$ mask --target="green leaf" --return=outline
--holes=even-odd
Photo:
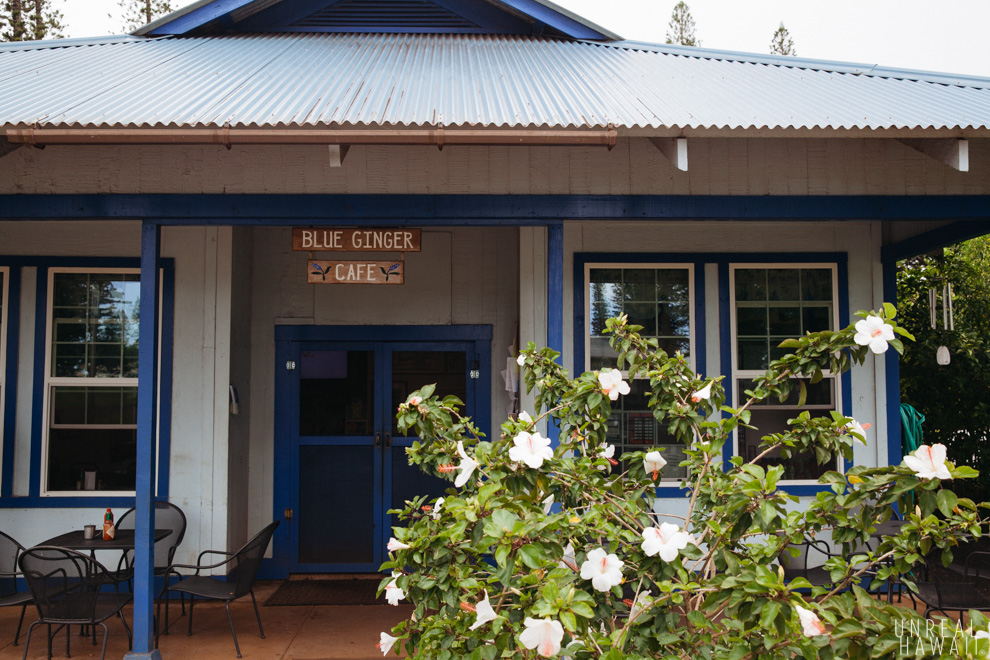
[[[797,404],[798,408],[804,407],[807,400],[807,388],[806,384],[804,380],[798,380],[799,388],[799,398]]]
[[[951,490],[941,489],[937,495],[937,505],[942,514],[948,517],[952,514],[952,510],[956,507],[958,500],[957,496]]]

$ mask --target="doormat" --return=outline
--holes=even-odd
[[[378,579],[356,579],[347,579],[285,580],[265,602],[264,606],[306,606],[310,605],[325,606],[373,605],[387,604],[384,596],[376,599],[376,593],[379,583]]]

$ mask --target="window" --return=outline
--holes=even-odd
[[[607,335],[602,334],[607,318],[627,314],[629,323],[643,326],[642,336],[657,339],[660,348],[672,355],[679,351],[693,361],[694,348],[693,319],[693,271],[690,265],[673,264],[660,266],[653,264],[586,264],[587,297],[585,347],[585,368],[591,370],[617,366],[616,357]],[[616,457],[627,451],[641,451],[660,447],[668,464],[662,476],[664,481],[679,481],[686,476],[686,470],[677,466],[684,458],[684,445],[667,433],[666,426],[659,425],[647,405],[650,393],[649,384],[642,379],[630,383],[631,392],[613,404],[607,436],[608,442],[616,446]]]
[[[834,265],[738,266],[730,267],[733,342],[732,346],[734,401],[741,402],[754,377],[762,374],[772,361],[788,352],[778,347],[783,340],[812,332],[835,329],[838,324],[836,269]],[[788,420],[807,409],[813,415],[826,415],[837,408],[839,379],[827,372],[824,379],[813,385],[808,382],[806,406],[798,408],[796,391],[784,404],[772,398],[752,408],[751,423],[757,431],[740,428],[737,432],[737,454],[749,461],[758,455],[761,438],[765,435],[785,431]],[[836,465],[819,465],[811,452],[800,454],[784,462],[777,451],[760,460],[761,465],[785,464],[784,478],[788,480],[813,481]]]
[[[138,269],[107,269],[96,272],[80,269],[61,268],[49,270],[48,345],[45,392],[46,420],[43,460],[42,490],[47,493],[74,491],[127,494],[135,489],[140,284]]]

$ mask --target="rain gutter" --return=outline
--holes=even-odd
[[[256,129],[223,127],[219,128],[176,128],[172,129],[116,128],[6,128],[6,139],[12,145],[195,145],[218,144],[230,148],[234,145],[434,145],[440,149],[448,145],[604,146],[610,150],[616,145],[617,131],[612,127],[602,130],[538,130],[444,129]]]

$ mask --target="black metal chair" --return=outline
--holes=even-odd
[[[990,577],[986,572],[990,564],[990,553],[983,551],[972,551],[967,558],[961,581],[942,579],[952,575],[957,569],[941,567],[941,550],[935,549],[924,558],[926,581],[916,581],[913,593],[928,607],[923,615],[927,618],[932,611],[939,611],[948,616],[948,611],[958,611],[961,618],[965,611],[974,610],[983,612],[990,611],[990,596],[986,595],[981,587],[980,580]]]
[[[789,581],[798,578],[805,578],[813,587],[833,584],[829,571],[822,566],[808,566],[808,559],[809,551],[813,548],[827,558],[835,556],[826,542],[821,540],[806,539],[801,543],[789,543],[785,545],[778,556],[778,562],[783,570],[785,580]]]
[[[22,551],[19,561],[21,571],[30,589],[40,617],[29,628],[23,656],[26,660],[32,632],[38,624],[48,625],[48,659],[52,658],[52,626],[57,625],[54,635],[66,627],[66,657],[70,654],[70,640],[69,629],[71,625],[102,626],[104,630],[101,660],[105,657],[109,631],[104,621],[117,614],[127,631],[129,647],[131,642],[131,631],[122,613],[122,608],[133,599],[130,593],[102,591],[104,586],[116,582],[112,574],[101,564],[92,557],[69,549],[51,546],[39,546]],[[93,635],[93,645],[97,641]]]
[[[226,611],[238,658],[242,658],[230,610],[230,603],[237,598],[250,594],[258,623],[261,639],[265,636],[253,588],[253,583],[261,561],[279,521],[274,521],[258,533],[236,552],[213,550],[203,550],[197,559],[197,565],[188,565],[176,564],[169,567],[169,571],[178,573],[178,569],[192,569],[196,572],[192,575],[183,577],[173,585],[166,582],[165,597],[170,592],[191,595],[189,611],[188,635],[192,635],[192,627],[195,599],[199,598],[225,601]],[[217,568],[225,566],[231,568],[226,580],[202,575],[200,571]],[[222,561],[211,564],[203,564],[203,557],[210,554],[223,555],[228,557]],[[160,634],[160,629],[156,637],[156,648]],[[161,598],[158,606],[160,614]]]
[[[24,589],[18,590],[17,580],[21,575],[18,565],[18,560],[25,547],[4,532],[0,531],[0,607],[21,605],[21,612],[15,636],[14,645],[18,643],[26,609],[33,599],[30,590]]]
[[[177,573],[169,574],[169,568],[173,561],[176,550],[183,540],[186,527],[186,519],[181,509],[177,506],[168,502],[155,501],[155,529],[171,529],[170,534],[154,545],[154,576],[163,578],[167,582],[171,576],[182,577]],[[129,550],[121,557],[115,577],[119,581],[126,581],[130,583],[133,578],[133,550]],[[118,518],[116,528],[133,530],[135,526],[134,508],[128,510]],[[168,626],[169,604],[166,599],[165,625],[166,635]],[[182,612],[185,613],[184,595],[181,597]]]

